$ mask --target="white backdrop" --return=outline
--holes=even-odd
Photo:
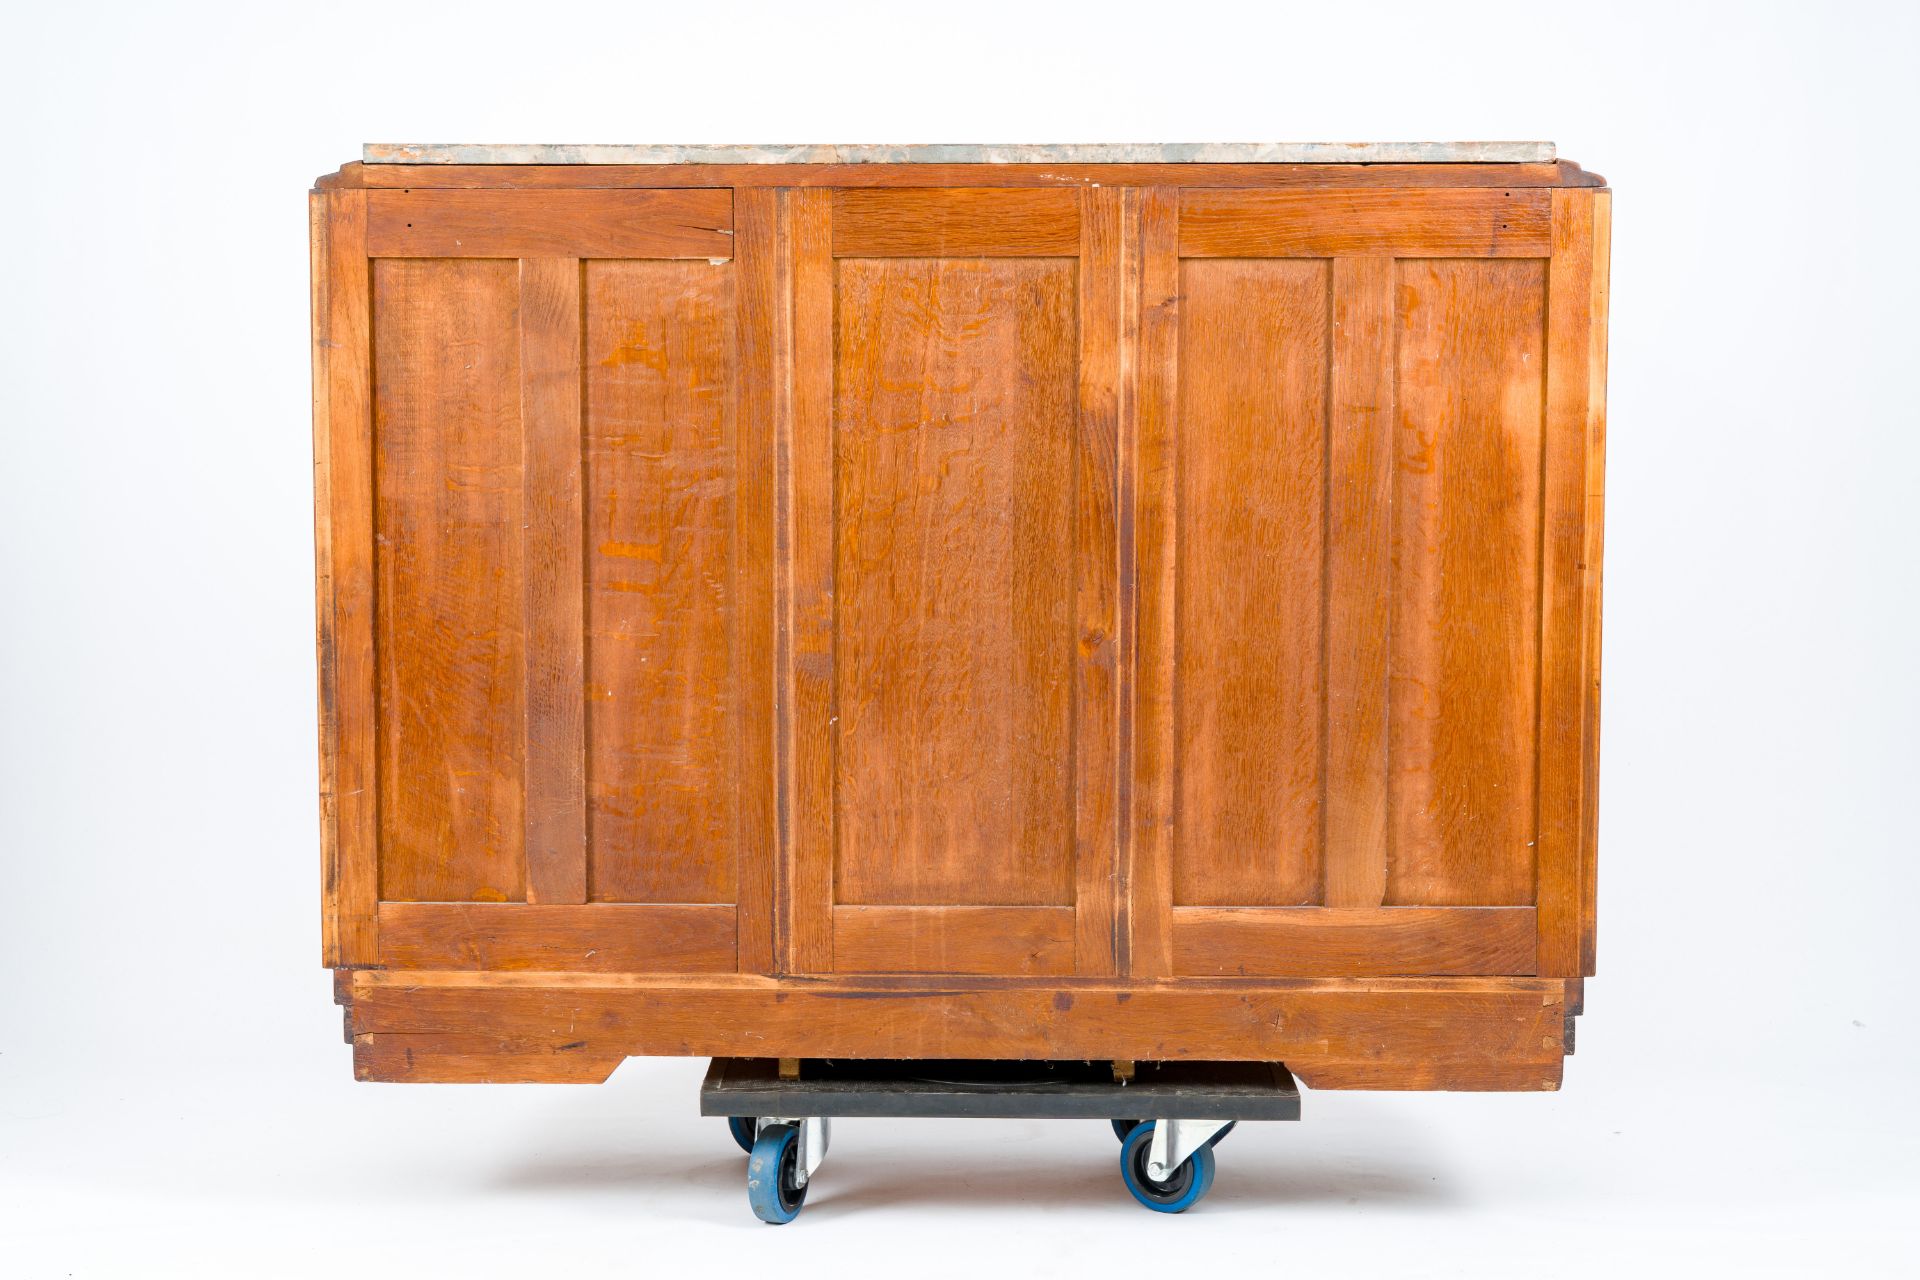
[[[1679,1270],[1885,1274],[1916,1266],[1911,921],[1917,893],[1916,444],[1916,8],[1910,4],[1274,4],[584,4],[38,5],[9,17],[0,99],[7,136],[0,255],[0,1274],[19,1275],[353,1276],[735,1271],[837,1276],[1230,1267],[1334,1275],[1566,1275]],[[750,1219],[737,1152],[695,1109],[696,1062],[632,1061],[604,1088],[355,1086],[318,955],[305,189],[369,141],[1146,141],[1546,138],[1615,185],[1600,968],[1562,1094],[1517,1096],[1309,1094],[1304,1124],[1244,1128],[1224,1146],[1214,1195],[1182,1219],[1143,1213],[1124,1196],[1103,1125],[845,1122],[801,1221],[776,1233]]]

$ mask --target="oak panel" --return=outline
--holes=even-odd
[[[1178,543],[1175,690],[1178,821],[1172,897],[1176,904],[1299,904],[1319,901],[1322,888],[1323,677],[1322,660],[1325,461],[1331,272],[1326,260],[1213,260],[1182,263],[1178,413]]]
[[[458,259],[375,261],[372,276],[376,525],[380,897],[392,900],[517,900],[525,898],[523,803],[524,663],[518,270],[514,262]]]
[[[903,188],[834,191],[832,200],[833,250],[835,257],[957,257],[1074,256],[1080,252],[1080,192],[1068,189],[953,188],[935,190]]]
[[[681,973],[730,971],[735,966],[735,912],[725,905],[586,904],[582,905],[383,903],[378,914],[381,962],[391,968],[526,971]]]
[[[1401,258],[1544,257],[1551,251],[1551,190],[1492,189],[1355,191],[1332,195],[1324,192],[1271,190],[1187,190],[1181,194],[1180,253],[1188,257],[1322,257],[1338,255],[1389,255]]]
[[[1396,268],[1397,339],[1389,740],[1389,905],[1523,905],[1533,903],[1538,659],[1545,263],[1537,261],[1408,260]]]
[[[733,272],[727,265],[657,260],[587,262],[585,268],[586,529],[591,861],[591,898],[596,901],[719,903],[734,899],[737,754],[732,618],[734,605]]]
[[[374,257],[520,258],[541,256],[623,258],[727,258],[732,256],[732,193],[724,189],[672,189],[668,190],[556,190],[537,193],[479,190],[384,190],[368,192],[367,252]]]
[[[1014,975],[1067,974],[1075,971],[1075,911],[1069,907],[914,906],[905,907],[839,906],[833,912],[835,969],[842,973],[928,973]]]
[[[1303,908],[1180,908],[1174,912],[1175,969],[1179,974],[1202,976],[1294,976],[1333,977],[1526,975],[1535,972],[1535,910],[1526,907],[1368,908],[1307,907]]]
[[[842,260],[837,268],[835,646],[837,901],[855,904],[1067,904],[1073,893],[1071,762],[1073,440],[1077,384],[1074,267],[1058,260]]]

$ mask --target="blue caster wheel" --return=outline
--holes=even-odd
[[[1204,1197],[1210,1189],[1214,1178],[1215,1162],[1211,1144],[1194,1153],[1164,1181],[1153,1179],[1146,1171],[1155,1122],[1149,1121],[1137,1125],[1129,1132],[1120,1154],[1121,1173],[1128,1190],[1144,1207],[1163,1213],[1183,1212]]]
[[[754,1117],[729,1117],[728,1122],[729,1130],[734,1140],[743,1151],[751,1155],[754,1149],[758,1125],[758,1120]]]
[[[799,1127],[793,1124],[777,1123],[760,1130],[751,1149],[747,1181],[750,1206],[760,1221],[775,1225],[788,1223],[797,1216],[804,1204],[807,1188],[797,1184]]]
[[[1117,1140],[1125,1143],[1132,1131],[1142,1121],[1114,1118],[1110,1122]]]

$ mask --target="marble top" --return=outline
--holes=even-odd
[[[369,164],[574,165],[717,164],[1150,164],[1173,163],[1242,164],[1551,163],[1557,158],[1553,142],[1364,142],[1129,144],[863,144],[735,145],[614,144],[365,144],[362,161]]]

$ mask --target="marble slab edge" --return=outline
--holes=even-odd
[[[718,145],[620,144],[364,144],[364,164],[527,165],[808,164],[1325,164],[1550,163],[1557,159],[1553,142],[1472,142],[1257,143],[984,145],[980,144]]]

